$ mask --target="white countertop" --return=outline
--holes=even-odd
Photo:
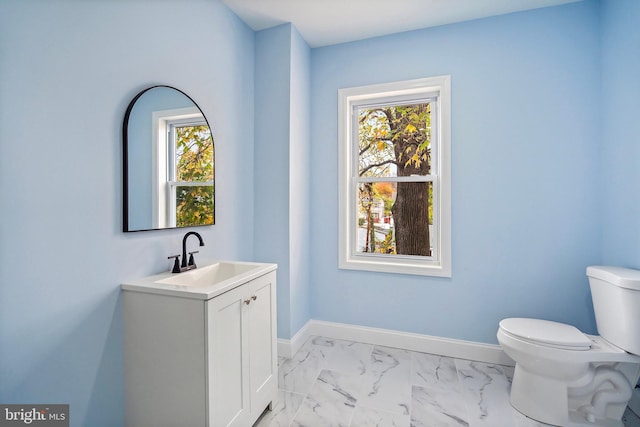
[[[210,299],[259,277],[276,270],[278,264],[266,263],[243,262],[229,261],[216,261],[192,270],[180,273],[167,272],[138,279],[124,282],[121,286],[121,290],[166,295],[188,298],[206,300]]]

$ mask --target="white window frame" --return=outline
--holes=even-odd
[[[185,126],[208,125],[205,119],[198,107],[188,107],[184,108],[156,111],[152,112],[152,137],[155,142],[152,147],[153,183],[152,201],[153,211],[153,223],[155,228],[176,227],[176,186],[208,186],[213,185],[213,181],[195,182],[182,182],[174,180],[175,174],[175,150],[173,130],[176,126]]]
[[[451,95],[451,79],[449,75],[404,81],[340,89],[338,93],[339,169],[339,268],[380,272],[446,277],[451,277]],[[357,118],[354,114],[358,107],[378,105],[391,102],[399,103],[436,97],[432,107],[432,126],[436,130],[432,134],[431,142],[433,163],[427,180],[433,183],[433,231],[434,257],[361,253],[356,250],[358,219],[357,207],[358,163],[358,137]],[[411,176],[402,179],[411,181]]]

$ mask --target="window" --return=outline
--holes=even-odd
[[[344,89],[339,90],[339,193],[340,215],[339,220],[340,268],[451,277],[450,164],[450,76],[443,76],[416,80]]]
[[[209,225],[214,223],[213,208],[213,180],[214,172],[213,141],[210,129],[201,112],[196,107],[153,112],[154,140],[158,142],[154,147],[155,168],[154,177],[154,197],[153,201],[154,223],[157,227],[180,227],[188,225]]]

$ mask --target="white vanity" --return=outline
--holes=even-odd
[[[276,264],[219,262],[178,274],[165,273],[123,284],[125,403],[125,427],[251,426],[267,408],[276,404],[277,396],[276,297]]]

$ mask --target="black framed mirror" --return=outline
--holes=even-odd
[[[193,99],[179,89],[164,85],[156,85],[143,90],[135,96],[128,106],[124,117],[123,130],[123,232],[212,225],[215,223],[215,150],[212,132],[207,119]]]

